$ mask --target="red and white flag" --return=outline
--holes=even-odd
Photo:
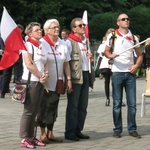
[[[86,29],[85,36],[88,40],[89,36],[89,32],[88,25],[88,20],[87,11],[85,10],[83,14],[83,19],[82,17],[83,22],[86,26]]]
[[[86,25],[85,36],[87,38],[88,50],[90,52],[91,52],[90,48],[89,35],[88,21],[88,17],[86,9],[83,14],[83,15],[82,19],[84,24]],[[92,57],[89,62],[89,71],[91,74],[91,67]]]
[[[20,50],[26,50],[26,48],[23,41],[21,33],[18,27],[11,17],[10,16],[7,11],[5,7],[3,9],[3,13],[2,15],[0,28],[1,36],[3,40],[5,45],[4,52],[3,56],[0,62],[0,70],[6,69],[7,68],[11,66],[18,60],[20,52]]]

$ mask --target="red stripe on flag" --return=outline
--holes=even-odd
[[[86,36],[84,37],[89,38],[89,35],[88,24],[86,24],[85,32],[86,30],[85,35]]]
[[[4,42],[5,43],[4,54],[0,63],[0,70],[6,69],[7,68],[11,66],[18,60],[19,56],[19,50],[26,50],[26,48],[23,41],[20,31],[18,27],[16,27],[9,35]]]

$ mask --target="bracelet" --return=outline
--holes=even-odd
[[[67,79],[67,81],[71,81],[71,79]]]

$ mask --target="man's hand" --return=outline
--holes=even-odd
[[[136,65],[134,65],[129,68],[130,72],[130,73],[135,74],[138,68],[138,65],[134,64]]]

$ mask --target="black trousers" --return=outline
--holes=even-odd
[[[105,83],[104,86],[106,98],[109,99],[110,95],[110,86],[109,88],[110,82],[110,78],[112,73],[110,72],[104,72],[106,73],[102,73],[104,77],[105,81],[103,82]]]
[[[3,71],[3,76],[0,82],[1,95],[5,95],[8,91],[9,93],[9,86],[11,79],[13,66],[12,66],[4,70]]]

